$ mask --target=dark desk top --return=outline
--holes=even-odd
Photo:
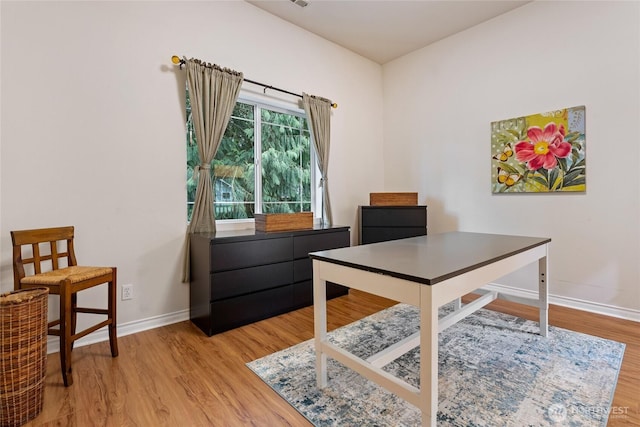
[[[428,285],[432,285],[527,250],[550,242],[551,238],[543,238],[462,232],[449,232],[338,249],[310,253],[311,258],[354,268],[388,275]]]

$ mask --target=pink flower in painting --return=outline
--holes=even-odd
[[[551,122],[545,126],[544,131],[537,126],[530,127],[527,131],[528,140],[518,142],[514,147],[517,160],[521,162],[526,162],[528,170],[536,170],[542,168],[550,170],[557,166],[557,158],[564,158],[568,157],[572,149],[571,144],[564,140],[565,134],[566,133],[563,125],[558,128],[555,123]]]

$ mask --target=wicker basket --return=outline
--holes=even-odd
[[[48,288],[33,288],[0,295],[0,427],[20,426],[36,417],[42,411],[44,381],[46,373]]]

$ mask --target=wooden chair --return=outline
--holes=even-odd
[[[73,382],[71,363],[71,353],[74,341],[105,326],[108,326],[111,353],[114,358],[118,355],[116,328],[116,281],[117,271],[115,267],[96,267],[78,266],[74,250],[74,226],[65,227],[12,231],[14,286],[15,290],[46,286],[51,294],[59,294],[60,318],[48,323],[48,335],[60,336],[60,358],[64,385],[69,387]],[[108,296],[107,309],[77,307],[77,296],[78,292],[104,283],[108,284]],[[76,332],[77,313],[86,313],[106,315],[107,319],[80,332]],[[41,243],[44,247],[45,255],[41,254]],[[25,274],[25,266],[30,271],[30,275]],[[23,256],[23,248],[27,255]]]

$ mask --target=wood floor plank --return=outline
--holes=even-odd
[[[304,341],[313,337],[313,308],[308,307],[210,337],[187,321],[119,338],[120,357],[111,358],[107,342],[73,349],[74,384],[66,389],[62,383],[58,353],[50,355],[48,361],[43,412],[26,426],[225,426],[310,426],[309,422],[244,365],[248,362]],[[633,322],[552,305],[549,314],[551,325],[623,342],[627,345],[613,404],[619,413],[611,415],[608,426],[640,426],[640,323]],[[393,305],[393,301],[352,290],[349,295],[328,301],[328,330],[334,329]],[[489,308],[537,321],[537,309],[503,301],[494,301]]]

